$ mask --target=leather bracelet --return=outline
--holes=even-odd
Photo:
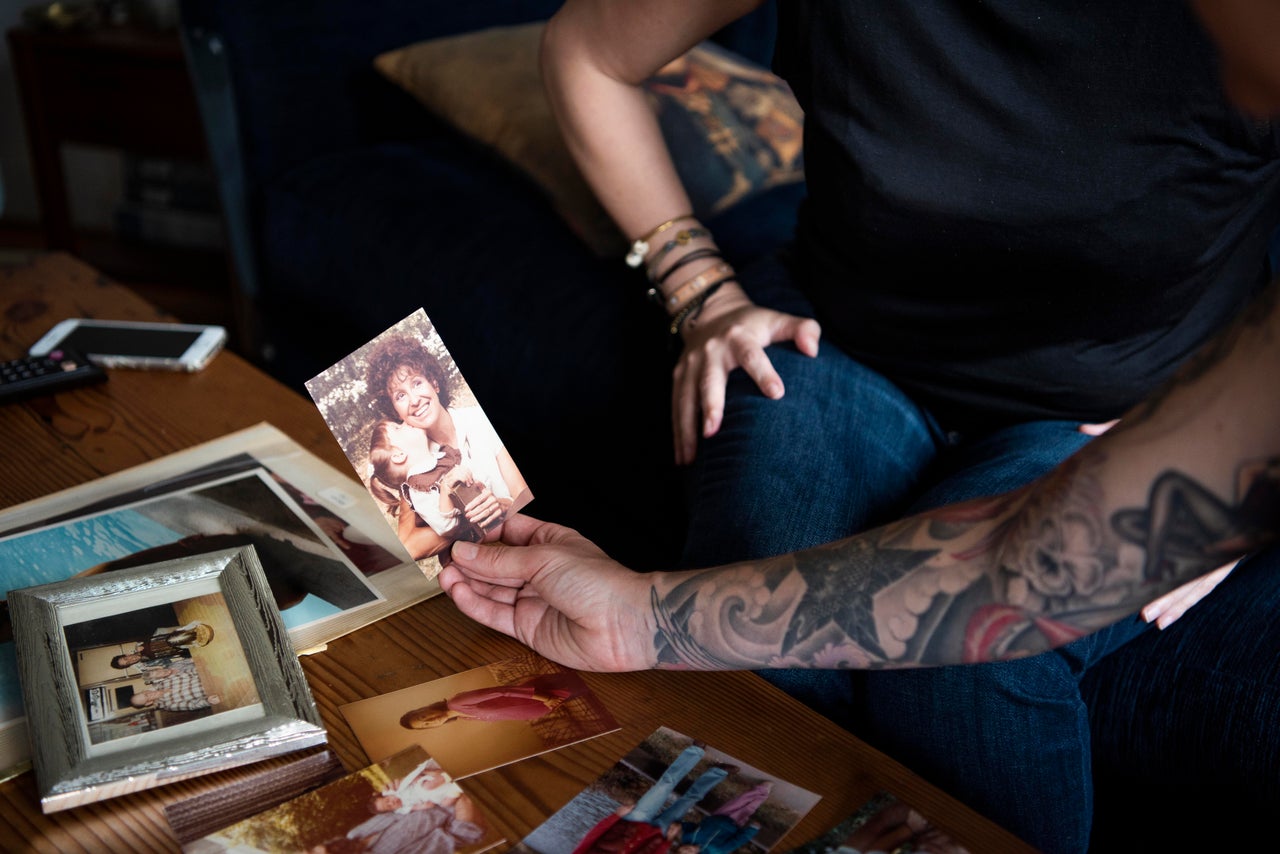
[[[686,245],[696,238],[703,237],[710,237],[710,232],[697,226],[679,230],[673,239],[664,244],[648,262],[649,278],[653,281],[652,271],[657,269],[662,259],[672,251],[681,246]]]
[[[632,268],[637,268],[642,264],[650,249],[649,241],[681,221],[693,218],[693,213],[688,213],[663,222],[633,242],[625,258],[626,264]]]
[[[663,297],[662,304],[669,314],[676,314],[686,304],[706,289],[725,280],[734,276],[735,272],[732,266],[726,262],[721,262],[684,282],[670,294]]]
[[[735,276],[730,275],[710,286],[687,304],[674,316],[669,327],[669,332],[673,335],[679,335],[683,324],[688,320],[698,315],[706,301],[727,282],[733,280]]]
[[[721,258],[720,254],[717,248],[701,248],[688,253],[679,258],[656,279],[656,283],[660,286],[676,271],[687,264],[699,259],[711,257]]]

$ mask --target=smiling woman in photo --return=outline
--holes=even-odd
[[[479,406],[452,406],[453,391],[449,378],[435,357],[421,341],[407,336],[391,336],[378,343],[369,355],[366,379],[369,392],[379,395],[380,408],[397,426],[395,443],[407,458],[424,457],[434,464],[436,456],[444,447],[456,449],[480,490],[461,509],[469,523],[483,530],[502,520],[513,505],[519,506],[528,499],[528,488],[510,455]],[[415,560],[443,552],[453,538],[442,536],[425,524],[420,525],[407,497],[402,497],[397,513],[399,537]],[[411,446],[424,444],[427,454],[413,455]]]

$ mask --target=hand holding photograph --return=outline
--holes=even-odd
[[[478,541],[532,499],[532,493],[423,310],[418,310],[337,364],[307,382],[306,387],[351,464],[406,549],[429,579],[434,579],[451,544],[460,540]]]
[[[252,545],[134,568],[10,591],[9,600],[36,779],[43,811],[48,813],[321,744],[328,738]]]

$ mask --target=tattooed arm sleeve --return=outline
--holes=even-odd
[[[654,574],[649,590],[658,667],[712,669],[772,667],[879,668],[996,660],[1038,653],[1115,622],[1177,586],[1274,540],[1280,531],[1280,311],[1276,283],[1229,329],[1205,347],[1177,376],[1122,419],[1120,425],[1088,445],[1047,476],[1016,492],[943,508],[844,540],[776,558],[684,573]]]

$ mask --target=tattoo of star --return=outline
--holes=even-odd
[[[860,646],[884,658],[885,653],[880,643],[873,615],[874,596],[937,554],[937,550],[893,549],[881,548],[858,540],[835,548],[807,551],[796,556],[795,569],[805,581],[805,592],[797,608],[783,646],[784,655],[829,623],[833,623]]]

